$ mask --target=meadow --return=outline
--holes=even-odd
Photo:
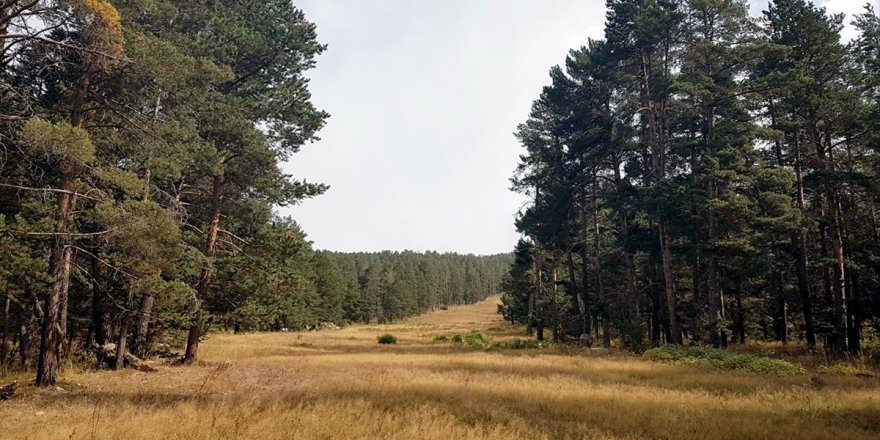
[[[522,331],[502,322],[496,312],[497,297],[477,304],[441,310],[391,325],[356,325],[339,330],[305,333],[213,334],[203,343],[202,362],[196,366],[157,365],[157,372],[97,372],[66,370],[56,390],[23,387],[13,400],[0,403],[0,439],[452,439],[844,439],[880,439],[880,382],[878,378],[823,374],[768,375],[715,369],[707,366],[659,362],[608,350],[526,349],[477,349],[442,340],[444,335],[482,331],[495,341],[511,341]],[[378,345],[377,336],[388,333],[396,336],[397,344]],[[7,374],[0,383],[17,378]]]

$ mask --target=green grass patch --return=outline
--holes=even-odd
[[[485,333],[477,331],[472,331],[474,332],[459,334],[441,334],[433,336],[433,340],[437,342],[450,342],[456,345],[472,348],[490,348],[490,337]]]
[[[542,342],[532,339],[517,339],[493,342],[491,337],[484,332],[474,331],[469,333],[447,334],[439,334],[433,336],[433,340],[437,342],[450,342],[457,346],[469,348],[484,349],[541,349],[554,348],[554,343],[547,341]]]
[[[481,332],[473,332],[465,334],[454,334],[451,339],[453,343],[462,345],[473,348],[487,348],[489,345],[489,336]]]
[[[850,376],[865,377],[876,377],[880,376],[868,366],[863,363],[857,362],[842,362],[829,365],[822,365],[817,368],[817,373],[828,375]]]
[[[643,356],[648,359],[662,361],[685,363],[766,374],[783,375],[801,374],[805,372],[803,367],[794,363],[761,355],[730,352],[713,348],[700,346],[690,346],[668,345],[663,347],[652,349],[645,352]]]

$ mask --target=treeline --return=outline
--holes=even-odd
[[[418,253],[412,251],[371,253],[343,253],[322,251],[316,254],[324,272],[332,275],[319,280],[318,287],[328,289],[322,298],[335,298],[336,307],[333,322],[372,322],[385,323],[422,313],[443,306],[473,303],[500,292],[502,278],[512,261],[509,253],[489,256],[462,255],[451,253],[440,254],[436,252]]]
[[[832,357],[859,353],[864,339],[876,331],[880,308],[880,236],[877,222],[880,125],[880,19],[869,6],[853,21],[860,35],[848,44],[840,40],[843,18],[803,0],[772,0],[760,18],[749,18],[747,2],[739,0],[608,0],[605,38],[571,51],[563,66],[551,69],[552,84],[545,88],[516,134],[526,151],[512,181],[513,189],[531,196],[533,203],[518,216],[517,227],[527,237],[518,244],[501,311],[509,319],[536,327],[540,338],[544,327],[552,328],[554,337],[617,340],[634,351],[664,343],[725,344],[753,339],[803,342],[812,349],[821,343]]]

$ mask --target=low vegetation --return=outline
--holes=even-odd
[[[662,347],[649,350],[644,353],[644,357],[651,360],[670,361],[701,365],[759,373],[783,375],[799,374],[805,371],[802,366],[787,361],[754,354],[735,353],[709,347],[695,346],[689,346],[668,345]]]
[[[439,342],[449,342],[458,347],[493,350],[500,349],[532,349],[553,348],[555,344],[545,341],[539,341],[532,339],[526,339],[516,338],[497,341],[491,336],[484,332],[478,331],[473,331],[468,333],[442,334],[433,336],[433,340]]]
[[[391,325],[355,325],[333,332],[218,334],[204,342],[201,362],[190,368],[158,364],[154,374],[128,370],[97,373],[67,368],[59,379],[59,388],[39,388],[22,384],[12,400],[0,402],[1,437],[13,439],[238,439],[338,438],[357,439],[601,439],[705,439],[722,440],[795,438],[801,440],[839,439],[872,440],[880,437],[880,379],[848,375],[766,374],[674,362],[660,362],[610,350],[530,350],[538,343],[522,339],[522,327],[505,326],[495,312],[497,298],[474,305],[450,308]],[[461,350],[450,339],[459,334],[462,341],[481,339],[527,350]],[[398,344],[376,345],[377,334],[393,334]],[[431,335],[447,335],[446,343],[434,341]],[[0,376],[0,383],[12,382],[17,376]]]
[[[390,334],[385,334],[377,337],[378,343],[383,345],[396,344],[398,339],[394,336]]]

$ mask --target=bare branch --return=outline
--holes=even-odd
[[[55,188],[41,188],[29,187],[17,185],[12,184],[0,183],[0,188],[8,188],[31,192],[46,192],[61,193],[68,194],[99,202],[103,202],[107,200],[89,196],[85,194],[72,191],[59,189]]]

